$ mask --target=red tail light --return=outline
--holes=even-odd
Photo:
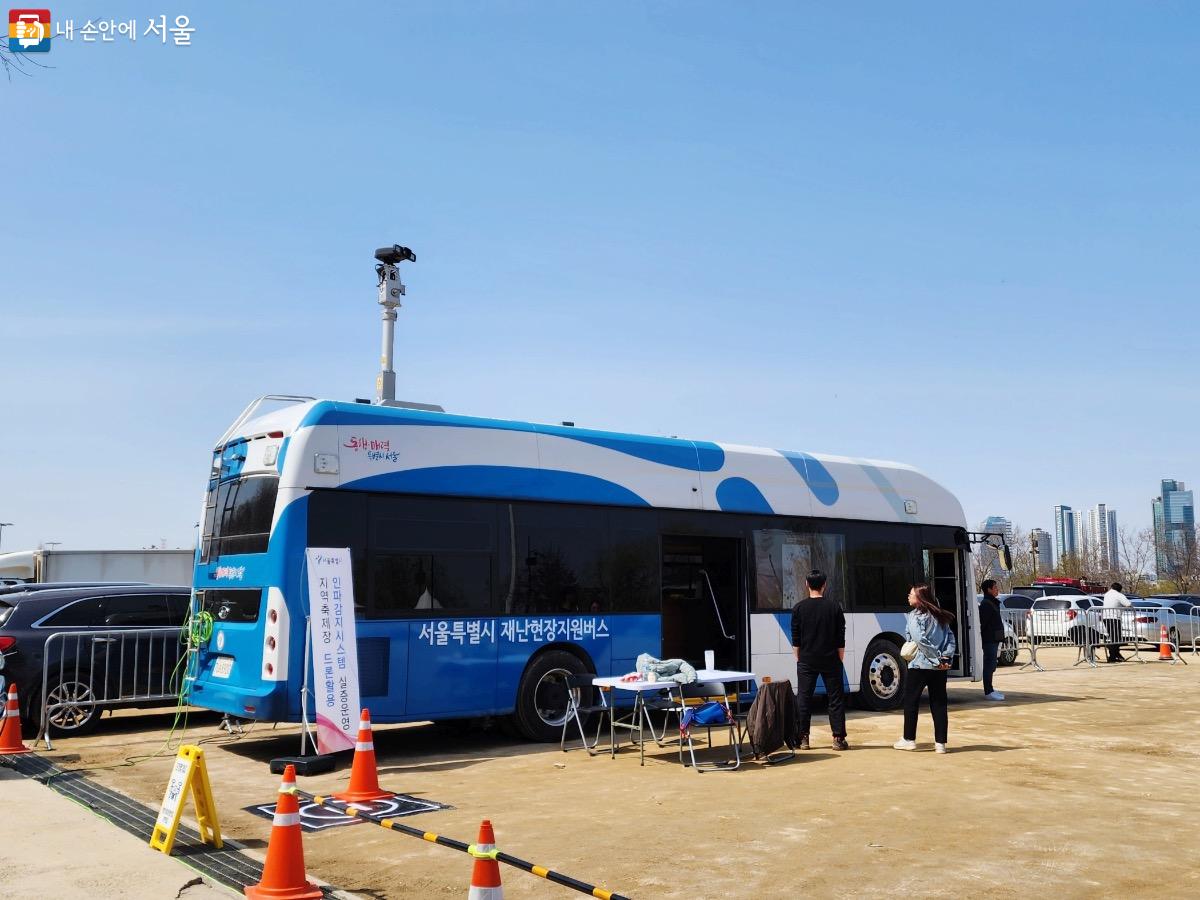
[[[16,638],[11,636],[0,636],[0,653],[9,651],[15,647],[16,643]]]
[[[1077,617],[1077,611],[1069,608],[1066,612],[1066,617],[1068,621],[1073,620]]]
[[[1147,616],[1140,616],[1135,619],[1136,623],[1147,624],[1153,623],[1157,620],[1153,617]]]

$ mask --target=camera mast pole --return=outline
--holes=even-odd
[[[393,367],[394,333],[397,316],[396,309],[401,306],[401,299],[405,294],[405,287],[399,276],[399,263],[405,261],[415,261],[415,255],[410,249],[397,245],[376,250],[375,258],[379,261],[375,268],[378,279],[378,302],[382,308],[382,339],[381,370],[376,380],[376,402],[382,404],[395,400],[395,374]]]

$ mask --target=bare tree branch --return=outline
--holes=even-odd
[[[18,53],[10,50],[6,39],[0,43],[0,66],[3,70],[7,79],[11,82],[13,73],[31,77],[33,73],[26,67],[47,69],[54,67],[38,59],[39,54],[33,53]]]
[[[1166,571],[1158,572],[1159,588],[1167,587],[1170,593],[1192,593],[1200,584],[1200,542],[1195,528],[1184,531],[1167,531],[1161,551]]]

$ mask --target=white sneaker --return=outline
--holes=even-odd
[[[943,754],[947,753],[946,743],[936,743],[935,741],[934,748],[936,753]]]
[[[1005,700],[1005,695],[999,691],[993,690],[992,692],[984,695],[984,698],[993,701],[1001,701]]]
[[[902,738],[902,739],[893,744],[894,749],[901,750],[909,750],[907,751],[915,750],[917,746],[916,742],[908,740]]]

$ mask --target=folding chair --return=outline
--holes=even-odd
[[[560,749],[566,753],[568,749],[565,744],[567,730],[573,719],[578,729],[582,745],[590,755],[595,755],[600,733],[606,713],[611,714],[606,691],[595,687],[592,683],[595,674],[567,675],[564,680],[567,694],[567,709],[560,741]],[[599,713],[595,739],[589,744],[584,729],[583,718]],[[590,699],[594,691],[599,697],[600,703],[593,703]],[[587,703],[582,702],[585,696],[589,698]]]
[[[749,714],[753,701],[746,705],[743,700],[743,691],[739,689],[731,695],[734,699],[731,711],[734,721],[739,745],[745,741],[747,737]],[[771,682],[770,676],[763,679],[764,685]],[[758,696],[756,690],[754,698]]]
[[[680,762],[683,763],[683,747],[686,742],[692,766],[697,772],[712,771],[733,771],[740,767],[740,747],[736,732],[737,724],[728,702],[726,687],[723,683],[693,683],[679,685],[679,703],[677,709],[680,719]],[[708,747],[712,747],[712,732],[714,728],[727,728],[735,759],[719,763],[697,763],[694,750],[693,731],[699,727],[705,728]],[[695,710],[708,702],[716,702],[723,711],[723,722],[699,723],[689,720],[689,710]],[[688,700],[699,701],[689,705]]]

